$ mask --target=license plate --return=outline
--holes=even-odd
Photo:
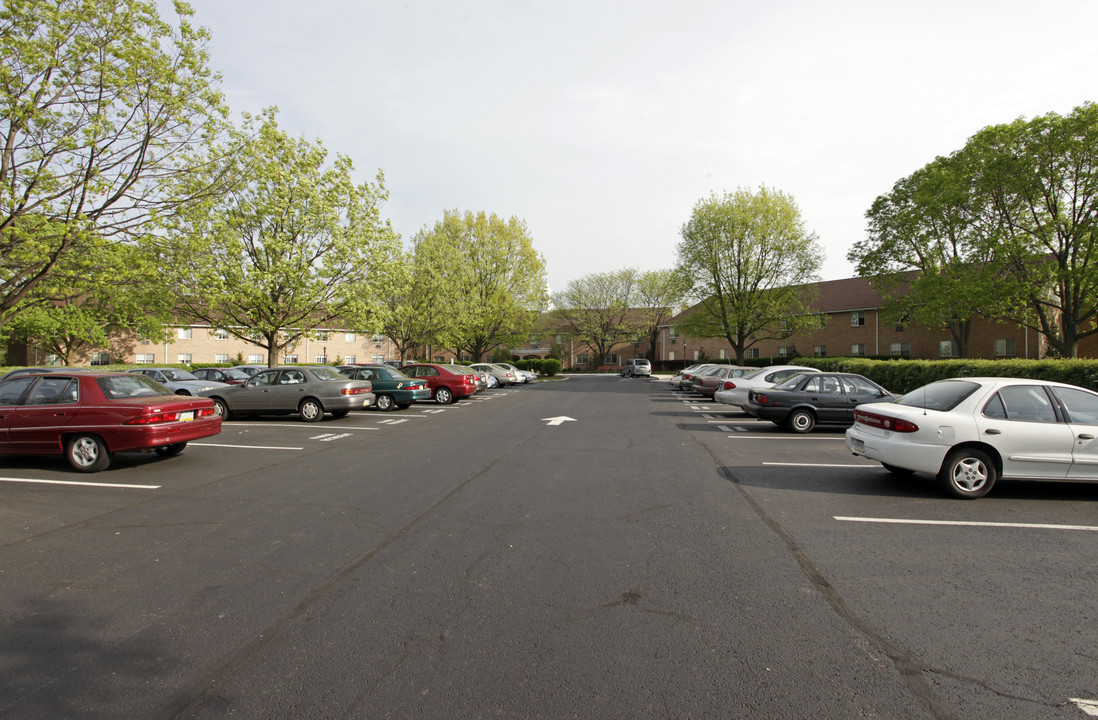
[[[192,411],[179,412],[179,421],[190,421],[194,420],[195,413],[192,409]]]
[[[853,452],[860,454],[864,454],[865,450],[864,441],[857,439],[851,439],[851,448]]]

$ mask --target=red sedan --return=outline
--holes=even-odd
[[[162,456],[178,455],[189,441],[218,434],[221,429],[221,417],[215,413],[213,401],[207,398],[176,395],[159,383],[143,375],[119,373],[77,372],[69,373],[58,372],[45,375],[24,375],[0,381],[0,454],[63,455],[74,469],[81,472],[95,472],[109,467],[112,453],[137,450],[151,450]]]
[[[477,392],[476,375],[462,371],[444,364],[419,363],[401,367],[400,371],[408,376],[426,381],[434,399],[439,404],[449,404],[459,399],[471,396]]]

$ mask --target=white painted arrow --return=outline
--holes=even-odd
[[[561,416],[553,418],[544,418],[543,421],[547,421],[547,426],[556,426],[560,425],[564,422],[569,421],[576,421],[575,419],[565,416]]]

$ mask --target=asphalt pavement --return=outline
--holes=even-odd
[[[235,420],[175,458],[128,454],[95,476],[70,473],[60,460],[4,459],[0,488],[0,718],[498,718],[1083,718],[1098,692],[1098,639],[1094,605],[1097,485],[1001,483],[993,496],[974,502],[949,500],[926,478],[899,479],[844,450],[841,430],[798,436],[670,388],[660,379],[579,376],[486,393],[448,407],[422,403],[399,413],[364,412],[312,425],[293,417]]]

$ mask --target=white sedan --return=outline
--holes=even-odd
[[[1098,482],[1098,393],[1067,384],[1020,378],[959,378],[935,382],[911,392],[894,402],[862,404],[855,410],[855,424],[846,431],[846,444],[853,454],[881,462],[885,468],[896,474],[924,473],[936,476],[948,493],[959,498],[977,498],[986,495],[1000,477],[1029,480]]]
[[[714,399],[718,402],[741,407],[747,404],[749,390],[769,388],[799,374],[821,372],[817,369],[803,366],[787,365],[774,365],[765,367],[739,378],[730,379],[723,384],[722,388],[714,394]]]

